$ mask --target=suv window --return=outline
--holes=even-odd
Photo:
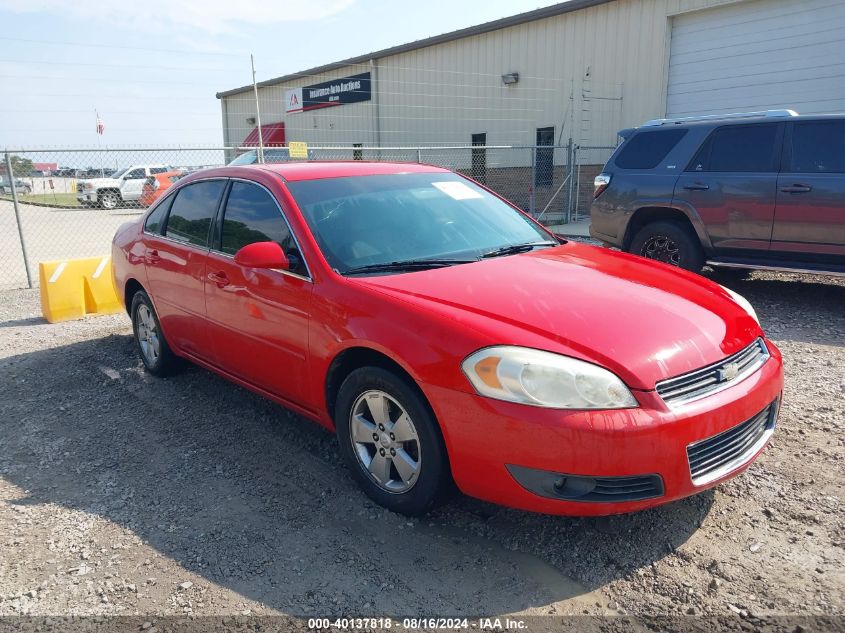
[[[191,184],[178,191],[172,205],[166,227],[165,235],[172,239],[204,247],[208,245],[208,235],[212,219],[215,214],[222,193],[226,183],[222,179]]]
[[[827,121],[816,121],[798,122],[793,125],[791,160],[790,171],[808,173],[845,173],[845,120],[831,120]]]
[[[138,168],[132,170],[126,174],[125,173],[124,179],[142,179],[146,177],[145,170],[142,168]]]
[[[234,254],[242,247],[255,242],[270,241],[278,243],[286,254],[295,256],[298,266],[292,270],[300,274],[307,274],[290,230],[275,199],[262,187],[250,183],[234,181],[228,197],[222,225],[221,250],[228,254]]]
[[[718,128],[711,134],[689,166],[686,171],[723,172],[776,172],[776,142],[778,138],[778,124],[763,124],[761,125],[737,125]]]
[[[149,170],[151,175],[152,174],[156,174],[163,173],[169,170],[169,168],[165,167],[151,167]]]
[[[668,129],[641,132],[633,136],[629,142],[624,145],[615,161],[616,166],[625,169],[651,169],[657,166],[687,133],[687,129]]]

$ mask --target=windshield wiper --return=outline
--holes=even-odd
[[[476,259],[419,259],[413,260],[398,261],[366,265],[345,270],[342,274],[357,274],[371,272],[384,272],[421,270],[444,267],[460,264],[471,263],[477,261]]]
[[[514,254],[522,253],[534,250],[534,248],[544,246],[558,246],[559,242],[547,241],[541,241],[537,242],[511,245],[506,246],[486,252],[481,255],[482,258],[489,258]]]

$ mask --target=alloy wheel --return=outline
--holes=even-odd
[[[419,436],[409,415],[399,402],[384,391],[370,390],[358,396],[351,409],[349,425],[352,445],[359,465],[379,487],[390,493],[399,494],[409,491],[418,480],[421,469],[421,453]]]
[[[117,197],[113,194],[107,194],[102,197],[101,202],[104,209],[110,210],[115,209],[118,205]]]
[[[665,235],[656,235],[649,238],[643,245],[640,254],[645,257],[666,263],[676,266],[680,266],[681,255],[679,247],[672,239]]]
[[[137,337],[140,349],[146,361],[151,365],[156,365],[161,351],[161,343],[156,322],[151,310],[147,305],[142,304],[138,308],[136,313],[137,323]]]

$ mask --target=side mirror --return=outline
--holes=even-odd
[[[252,268],[265,269],[273,269],[290,270],[290,262],[280,245],[275,242],[257,242],[245,246],[236,252],[234,259],[235,263],[241,266]]]

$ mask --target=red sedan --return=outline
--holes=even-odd
[[[337,431],[341,455],[363,490],[378,503],[398,512],[419,515],[432,507],[452,480],[466,494],[508,506],[553,514],[598,515],[638,510],[691,495],[740,473],[755,459],[772,436],[783,384],[781,353],[765,337],[751,306],[740,296],[697,275],[634,256],[560,240],[515,207],[469,179],[435,166],[357,162],[299,163],[220,168],[196,173],[179,181],[140,219],[119,229],[113,244],[113,275],[131,317],[142,362],[151,373],[164,376],[186,358]]]

